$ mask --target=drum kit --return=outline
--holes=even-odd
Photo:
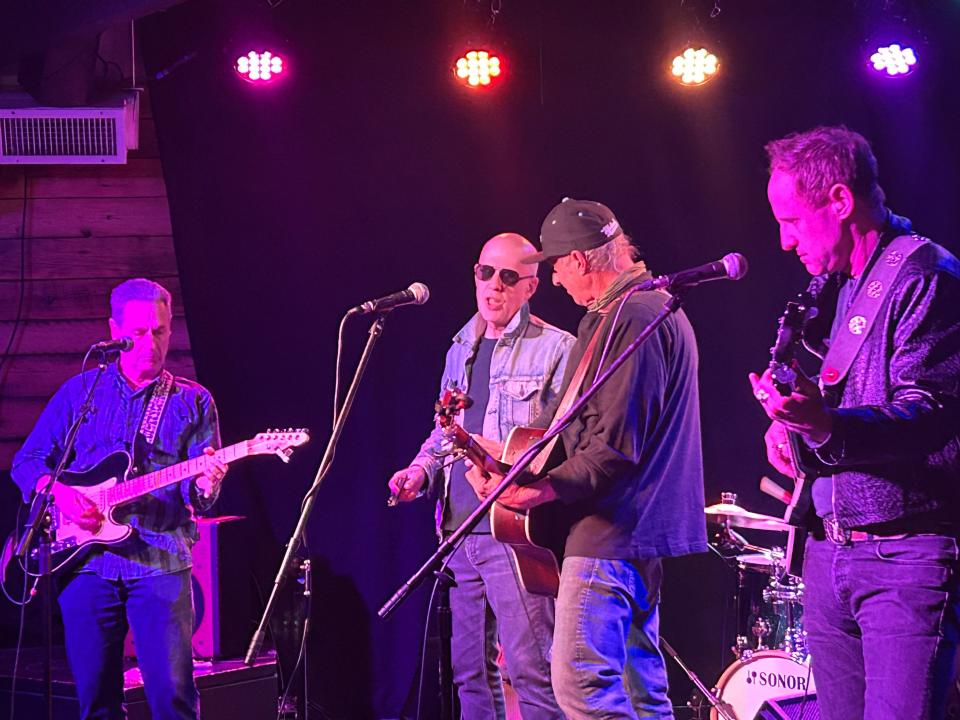
[[[795,528],[781,519],[748,511],[737,504],[735,493],[722,493],[720,503],[705,508],[707,519],[721,527],[711,547],[737,572],[737,591],[735,600],[737,633],[732,649],[736,659],[725,669],[712,692],[706,696],[712,705],[710,720],[753,720],[765,702],[781,698],[813,695],[815,690],[802,622],[804,585],[799,576],[792,574]],[[735,528],[787,533],[786,547],[765,547],[749,543]]]

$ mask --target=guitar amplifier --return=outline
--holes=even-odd
[[[754,720],[820,720],[819,708],[815,694],[808,694],[788,698],[772,699],[765,701],[756,715]]]
[[[244,564],[244,523],[233,521],[244,520],[239,516],[224,516],[211,518],[198,518],[198,539],[192,549],[192,585],[194,610],[193,655],[198,658],[242,657],[254,628],[250,618],[251,604],[246,586],[242,588],[230,587],[228,593],[223,586],[224,579],[230,578],[235,582],[250,575]],[[132,632],[128,630],[124,647],[124,656],[132,658],[136,656]]]

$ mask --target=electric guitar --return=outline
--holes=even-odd
[[[126,504],[154,491],[200,474],[206,466],[208,456],[204,455],[137,477],[130,478],[131,457],[126,451],[118,451],[106,456],[86,471],[66,471],[53,489],[54,501],[50,506],[51,524],[54,540],[51,544],[51,569],[56,572],[80,557],[93,547],[118,544],[129,538],[134,531],[130,525],[116,520],[117,512]],[[310,436],[305,429],[261,432],[253,438],[218,450],[213,455],[226,464],[251,456],[275,454],[286,463],[295,448],[307,442]],[[31,554],[31,560],[38,556],[35,549]]]
[[[525,511],[515,510],[494,502],[490,512],[490,523],[493,537],[508,546],[522,585],[529,593],[556,597],[559,589],[560,569],[567,528],[558,515],[558,503],[549,503]],[[464,429],[456,422],[456,415],[473,403],[460,389],[447,389],[435,405],[437,425],[451,445],[467,457],[484,472],[505,475],[512,464],[545,434],[546,430],[537,428],[515,427],[509,432],[500,459],[494,458]],[[530,465],[531,472],[538,473],[547,462],[556,442],[547,445]]]
[[[803,346],[804,332],[812,320],[818,316],[817,300],[826,282],[825,276],[816,276],[810,282],[807,289],[787,304],[784,312],[779,321],[776,340],[771,350],[770,370],[774,387],[782,396],[789,396],[796,388],[798,375],[795,365],[799,348]],[[789,449],[793,471],[794,489],[784,515],[784,520],[791,525],[800,525],[811,504],[810,486],[821,469],[807,460],[809,453],[796,433],[788,431]]]

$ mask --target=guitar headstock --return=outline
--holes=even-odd
[[[295,429],[289,428],[284,430],[269,430],[258,434],[248,442],[248,450],[251,455],[272,454],[277,454],[283,462],[288,462],[294,448],[298,447],[309,441],[310,437],[307,428]]]
[[[436,422],[439,427],[444,428],[449,426],[454,423],[458,413],[470,407],[474,401],[463,391],[457,387],[453,386],[445,390],[442,395],[435,404]]]
[[[807,290],[799,294],[797,298],[787,303],[785,311],[779,320],[776,340],[771,350],[770,368],[774,385],[782,395],[789,395],[795,387],[797,375],[793,365],[808,322],[817,316],[816,295],[810,291],[814,286],[814,282],[818,283],[817,288],[822,287],[822,280],[817,276]]]

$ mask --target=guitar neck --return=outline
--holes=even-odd
[[[206,467],[208,456],[203,455],[117,484],[106,491],[107,505],[113,506],[130,501],[136,498],[201,473]],[[249,441],[244,441],[216,451],[213,456],[227,464],[249,455]]]
[[[445,429],[453,444],[462,449],[473,464],[487,471],[500,471],[501,463],[487,452],[468,432],[458,425],[452,424]]]

